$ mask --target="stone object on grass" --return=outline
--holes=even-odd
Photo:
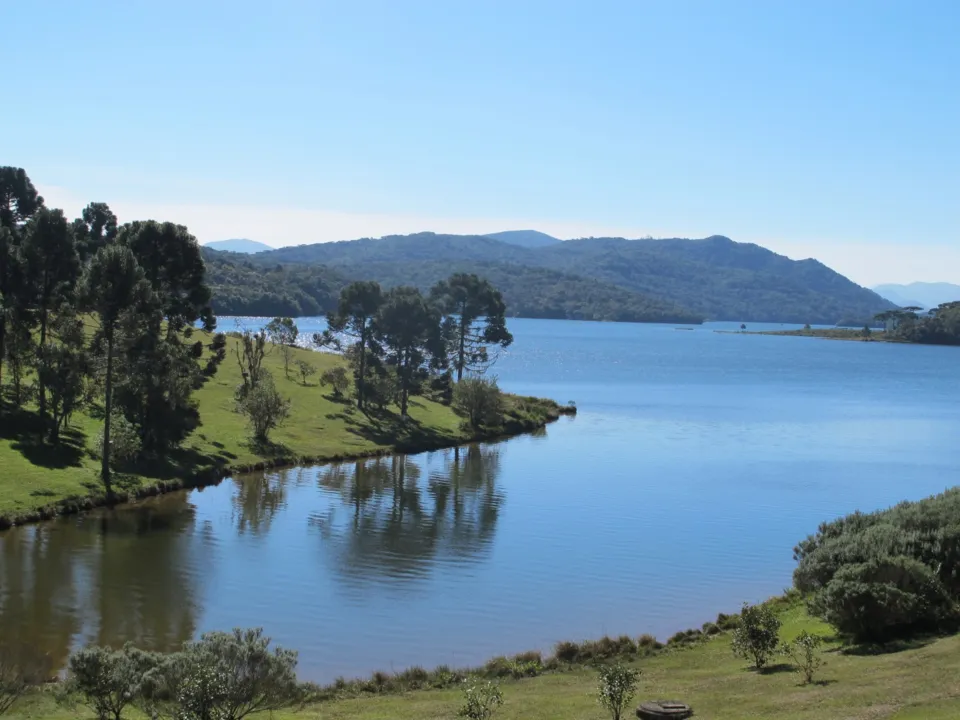
[[[675,720],[684,720],[694,716],[693,708],[681,702],[660,700],[660,701],[645,702],[638,707],[636,712],[637,716],[641,720],[662,720],[666,719]]]

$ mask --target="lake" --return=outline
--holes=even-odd
[[[579,415],[550,425],[545,432],[497,443],[413,456],[278,471],[228,479],[218,486],[149,500],[138,505],[19,528],[0,534],[0,637],[25,640],[45,648],[59,660],[82,642],[120,643],[128,639],[166,650],[205,630],[261,625],[278,643],[300,650],[302,678],[321,681],[416,665],[472,665],[495,655],[551,646],[558,640],[651,632],[662,638],[781,591],[791,583],[793,545],[826,520],[857,509],[871,510],[936,493],[958,483],[960,422],[959,350],[952,348],[717,333],[739,325],[712,324],[681,330],[671,326],[511,319],[516,342],[495,366],[503,389],[578,403]],[[303,320],[301,329],[319,329],[319,321]]]

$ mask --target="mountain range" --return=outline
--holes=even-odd
[[[916,306],[926,309],[933,308],[945,303],[960,300],[960,285],[943,282],[934,283],[922,282],[916,282],[908,284],[886,284],[877,286],[872,289],[881,296],[899,306],[903,307]]]
[[[215,250],[247,254],[253,254],[273,250],[273,247],[260,242],[248,239],[226,239],[228,240],[213,241],[205,244],[205,247]]]
[[[532,230],[486,235],[452,235],[429,233],[287,247],[247,256],[206,251],[209,261],[220,266],[210,272],[223,280],[214,284],[214,306],[221,314],[234,314],[248,298],[252,304],[255,285],[267,294],[256,301],[262,306],[268,300],[283,304],[283,294],[289,290],[289,300],[307,295],[320,306],[336,293],[326,284],[358,279],[373,279],[388,287],[407,283],[425,289],[454,272],[475,272],[488,277],[502,290],[510,313],[519,316],[631,321],[680,322],[715,320],[833,324],[843,317],[867,318],[894,305],[815,260],[795,261],[753,244],[739,243],[720,235],[702,239],[629,240],[622,238],[592,238],[562,241]],[[265,266],[286,274],[262,285]],[[229,295],[231,313],[224,308]],[[244,273],[256,276],[243,280]]]

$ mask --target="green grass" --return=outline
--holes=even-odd
[[[960,717],[960,636],[938,639],[889,654],[861,655],[843,652],[836,642],[827,643],[824,654],[827,664],[819,672],[816,685],[802,686],[798,675],[788,666],[775,663],[769,672],[758,674],[731,653],[729,632],[683,648],[668,650],[634,664],[643,672],[636,702],[651,699],[676,699],[693,705],[698,717],[707,720],[741,720],[752,718],[775,720],[821,720],[828,717],[856,720],[946,720]],[[601,720],[605,716],[594,700],[596,673],[591,668],[583,667],[527,679],[502,683],[506,703],[496,717],[501,720]],[[299,710],[274,713],[275,720],[313,719],[336,720],[444,720],[455,717],[461,694],[456,690],[420,690],[398,695],[369,695],[326,702]],[[26,700],[11,714],[13,719],[78,717],[56,707],[48,693],[37,693]],[[829,629],[796,605],[784,609],[782,637],[789,640],[804,629],[829,636]]]
[[[135,495],[216,479],[227,471],[306,461],[332,460],[398,451],[418,451],[438,448],[477,439],[461,428],[461,419],[447,406],[424,397],[411,398],[408,421],[402,422],[395,408],[381,413],[363,414],[348,402],[334,400],[329,389],[320,387],[316,379],[324,370],[343,362],[339,356],[296,349],[289,379],[285,376],[281,353],[275,348],[263,363],[273,374],[279,390],[293,401],[289,420],[270,434],[270,448],[254,447],[245,418],[235,412],[234,391],[241,379],[234,352],[237,340],[228,337],[227,355],[217,374],[196,393],[202,424],[179,449],[160,462],[115,479],[119,494]],[[102,501],[103,489],[98,476],[99,462],[90,451],[102,426],[94,411],[75,416],[61,446],[55,448],[38,440],[37,416],[32,412],[11,413],[8,405],[0,419],[0,527],[9,522],[37,519],[50,513],[88,507]],[[553,402],[508,396],[505,432],[512,433],[533,429],[556,417],[560,409]],[[319,372],[304,387],[295,376],[295,359],[304,359],[317,367]]]

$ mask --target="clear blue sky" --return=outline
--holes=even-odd
[[[0,13],[3,102],[1,163],[24,166],[52,203],[74,212],[89,199],[109,202],[126,221],[145,214],[186,223],[202,241],[243,236],[278,245],[427,229],[460,233],[533,226],[563,237],[598,234],[702,236],[717,233],[765,245],[794,257],[816,256],[861,282],[960,279],[960,1],[724,0],[556,0],[261,2],[89,0],[4,3]]]

